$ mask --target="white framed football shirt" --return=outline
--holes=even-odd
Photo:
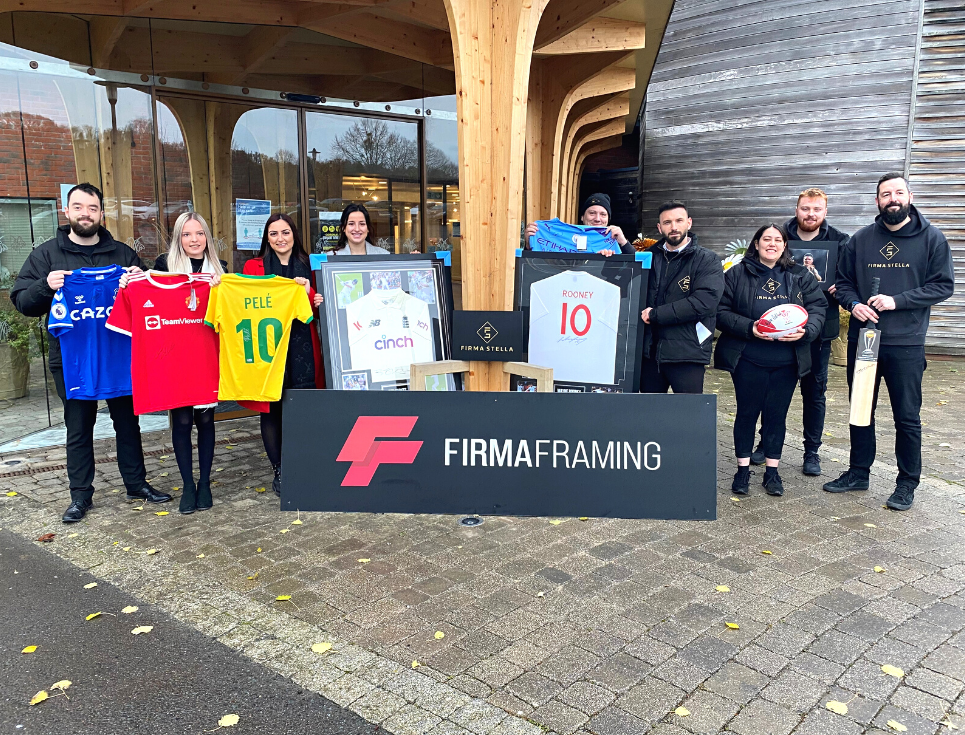
[[[371,370],[373,382],[409,379],[411,363],[434,361],[431,319],[428,306],[425,302],[406,293],[400,289],[373,290],[346,307],[350,354],[352,370]]]
[[[568,271],[533,283],[530,288],[530,319],[528,349],[528,361],[534,364],[554,368],[554,381],[613,384],[615,376],[616,348],[620,307],[620,288],[586,272],[580,271]]]

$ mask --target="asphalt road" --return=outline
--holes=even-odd
[[[218,731],[227,735],[259,734],[370,735],[381,730],[358,716],[264,668],[124,592],[11,533],[0,530],[0,733],[31,733],[46,735],[196,735],[215,729],[223,714],[239,714],[239,725]],[[36,693],[63,679],[71,680],[67,698],[57,695],[32,707],[27,704]],[[116,612],[131,604],[139,607],[138,613],[85,620],[94,611]],[[130,630],[141,625],[154,625],[150,634],[134,636]],[[37,652],[24,656],[23,647],[37,645]],[[99,586],[86,591],[83,586],[95,580]]]

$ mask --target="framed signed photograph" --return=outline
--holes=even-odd
[[[828,287],[835,283],[838,246],[836,241],[808,241],[792,240],[789,243],[791,254],[796,264],[802,265],[817,279],[823,290],[827,291]]]

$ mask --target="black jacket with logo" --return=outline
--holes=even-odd
[[[785,225],[791,241],[812,242],[837,242],[839,260],[844,247],[850,238],[850,236],[828,225],[826,221],[822,223],[819,233],[815,238],[809,241],[804,241],[799,237],[797,219],[792,218]],[[840,331],[838,315],[839,311],[839,306],[835,296],[825,291],[827,303],[827,312],[823,332],[820,339],[828,340],[836,338]],[[791,243],[790,247],[797,247]]]
[[[878,216],[874,222],[854,234],[839,259],[836,297],[841,305],[850,311],[854,302],[866,303],[871,296],[871,281],[875,276],[880,279],[879,293],[894,297],[896,310],[880,312],[878,326],[881,331],[881,343],[885,345],[924,345],[930,314],[930,307],[949,298],[954,293],[954,272],[951,251],[945,236],[912,205],[910,215],[911,221],[896,232],[889,231]],[[863,322],[852,318],[849,329],[849,341],[856,341]]]
[[[55,237],[34,249],[21,268],[10,295],[11,300],[18,311],[29,317],[49,317],[49,311],[55,292],[49,286],[46,279],[50,272],[58,270],[71,270],[89,267],[105,267],[114,265],[143,267],[140,258],[130,247],[113,239],[110,233],[103,226],[99,230],[99,239],[90,256],[68,238],[69,225],[58,227]],[[49,341],[49,362],[51,369],[61,369],[62,364],[59,340],[48,333],[46,337]]]
[[[700,343],[696,329],[697,322],[703,323],[711,336],[715,329],[716,313],[724,288],[724,276],[721,262],[716,254],[698,244],[696,233],[690,233],[691,242],[680,252],[667,252],[662,239],[648,249],[652,256],[646,307],[652,308],[644,336],[644,355],[659,362],[691,362],[705,365],[710,362],[713,339],[709,336]]]
[[[759,339],[752,334],[756,319],[751,317],[758,288],[761,273],[767,270],[760,262],[746,258],[725,272],[725,286],[717,314],[717,324],[722,333],[718,340],[714,355],[714,367],[731,372],[735,370],[745,347],[750,340]],[[790,295],[790,302],[806,308],[808,315],[808,321],[805,327],[805,335],[794,343],[799,377],[807,374],[811,368],[811,356],[810,343],[821,335],[826,313],[826,299],[817,280],[803,267],[795,266],[789,269],[782,270],[785,292]]]

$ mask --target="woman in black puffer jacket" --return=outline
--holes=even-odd
[[[743,260],[725,273],[725,289],[717,312],[717,326],[722,332],[715,349],[714,367],[731,372],[738,406],[733,431],[738,467],[732,486],[733,492],[744,495],[749,493],[750,457],[753,450],[758,417],[762,422],[762,443],[766,458],[766,468],[762,484],[769,495],[783,495],[784,489],[778,470],[786,429],[786,417],[798,379],[809,372],[811,367],[810,342],[821,334],[825,318],[826,300],[817,280],[804,268],[795,264],[787,247],[788,235],[782,225],[769,224],[760,228],[753,237]],[[755,323],[766,310],[782,304],[796,304],[808,310],[808,320],[804,328],[776,340],[759,332]]]

